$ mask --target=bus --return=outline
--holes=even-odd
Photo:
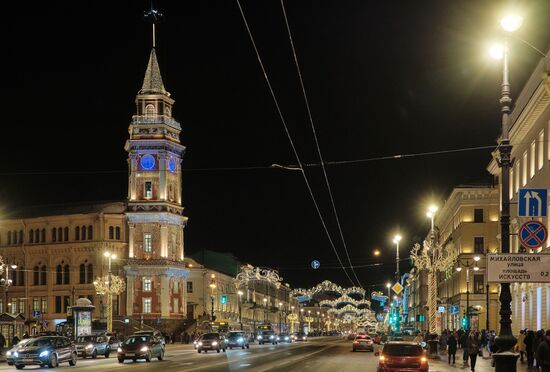
[[[215,332],[224,334],[228,332],[229,332],[229,323],[227,322],[211,322],[209,323],[211,331],[211,332]]]

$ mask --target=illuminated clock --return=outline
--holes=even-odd
[[[155,159],[152,155],[148,154],[142,157],[140,161],[140,166],[141,164],[142,169],[149,170],[153,169],[155,166]]]
[[[176,163],[174,159],[175,158],[170,158],[168,164],[168,168],[170,172],[176,172]]]

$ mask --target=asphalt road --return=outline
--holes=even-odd
[[[352,352],[351,347],[353,342],[335,337],[324,337],[291,344],[267,345],[251,345],[250,349],[237,349],[229,350],[225,353],[210,352],[199,354],[189,345],[168,345],[164,361],[153,360],[149,363],[142,361],[135,362],[127,361],[123,364],[119,364],[116,357],[91,359],[79,359],[75,367],[69,367],[66,363],[51,371],[78,371],[91,372],[116,370],[137,372],[144,371],[170,372],[175,371],[205,371],[210,372],[243,371],[291,371],[336,372],[376,371],[377,358],[373,352]],[[17,371],[3,362],[0,366],[0,371]],[[29,366],[23,370],[40,370],[39,367]],[[429,368],[432,371],[443,370],[438,368]]]

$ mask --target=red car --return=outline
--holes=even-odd
[[[397,341],[391,341],[384,344],[383,350],[380,352],[379,356],[377,372],[393,372],[406,370],[408,372],[428,372],[429,368],[428,364],[428,360],[422,348],[419,344],[413,342]]]

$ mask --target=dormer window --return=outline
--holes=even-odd
[[[145,108],[145,116],[155,116],[156,114],[156,110],[154,105],[152,104],[147,104]]]

